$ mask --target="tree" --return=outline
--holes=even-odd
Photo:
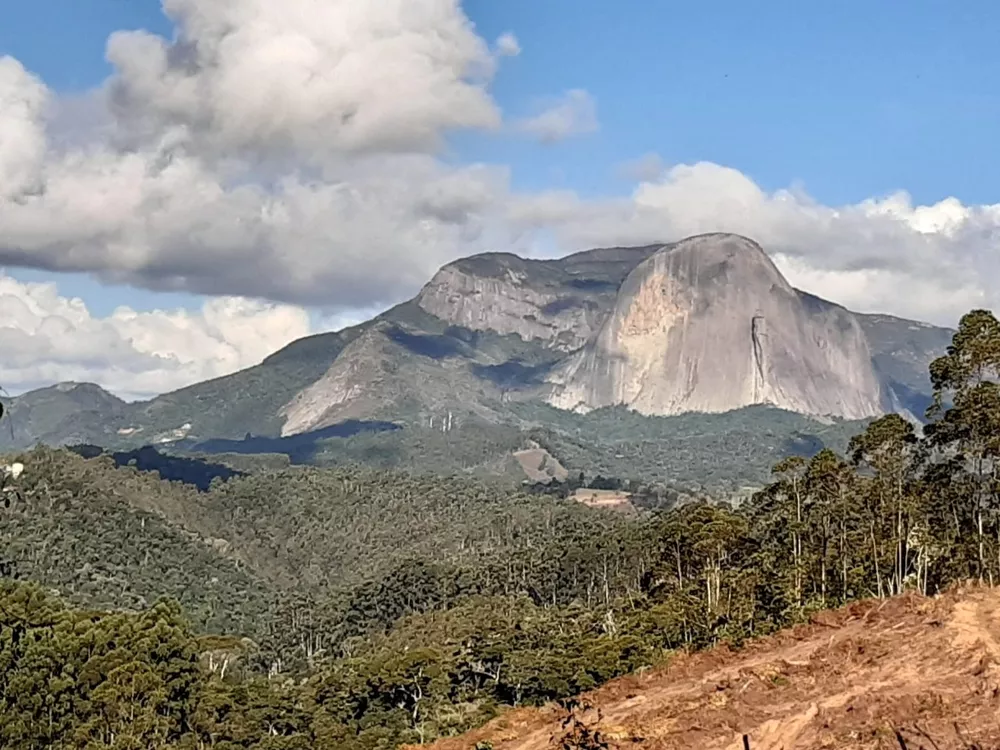
[[[841,598],[846,597],[849,553],[847,525],[851,510],[850,495],[852,487],[852,476],[848,465],[830,449],[823,449],[810,461],[805,474],[805,493],[808,499],[806,514],[813,550],[813,557],[818,561],[820,605],[826,606],[828,602],[828,574],[833,556],[831,548],[835,540],[839,541],[839,549],[841,580],[840,586]]]
[[[164,747],[171,728],[167,708],[167,689],[162,679],[149,664],[134,660],[112,670],[107,676],[90,694],[90,718],[74,733],[77,743],[90,749],[106,748],[117,750],[145,750],[152,747]]]
[[[804,603],[804,569],[803,537],[806,530],[805,515],[805,486],[806,460],[799,456],[792,456],[781,461],[773,467],[772,473],[778,480],[768,489],[775,502],[774,510],[788,530],[791,545],[793,600],[800,609]]]
[[[948,478],[938,473],[939,481],[955,481],[968,487],[977,544],[976,556],[979,580],[1000,581],[1000,383],[1000,322],[990,311],[976,310],[964,315],[946,354],[931,363],[930,372],[934,393],[934,403],[928,413],[936,420],[925,430],[938,459],[956,458],[949,465],[953,472]]]
[[[877,591],[880,597],[901,593],[909,570],[909,540],[914,521],[915,505],[915,484],[918,478],[920,454],[918,450],[918,440],[913,425],[897,414],[890,414],[871,423],[865,431],[850,441],[848,451],[855,466],[867,471],[861,481],[862,496],[867,517]],[[887,551],[891,549],[891,573],[886,574]]]

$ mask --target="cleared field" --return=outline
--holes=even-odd
[[[495,750],[537,750],[561,746],[560,739],[574,726],[599,733],[611,748],[742,750],[744,733],[752,750],[901,748],[900,737],[907,748],[1000,748],[1000,591],[969,587],[933,599],[910,595],[882,601],[867,601],[816,616],[812,622],[754,642],[737,652],[722,647],[698,654],[678,656],[665,668],[617,680],[582,697],[567,728],[568,709],[558,706],[510,711],[477,732],[431,745],[436,750],[467,750],[488,741]]]

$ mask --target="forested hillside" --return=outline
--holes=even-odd
[[[700,501],[633,517],[596,511],[556,498],[515,494],[495,485],[367,469],[286,469],[215,481],[207,492],[69,452],[40,449],[18,457],[24,470],[6,469],[0,523],[7,580],[0,592],[0,745],[13,748],[385,748],[455,734],[482,723],[507,706],[534,704],[576,694],[626,672],[659,663],[678,649],[695,649],[725,641],[735,644],[806,618],[809,613],[863,597],[887,597],[908,589],[931,594],[958,580],[1000,581],[1000,323],[987,311],[965,316],[948,353],[929,368],[938,405],[924,434],[896,414],[874,421],[849,441],[841,455],[827,447],[811,458],[792,456],[776,464],[769,486],[738,508]],[[57,589],[66,606],[31,581]],[[153,601],[162,593],[184,605]]]

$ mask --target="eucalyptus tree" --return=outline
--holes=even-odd
[[[968,505],[964,510],[971,515],[976,542],[975,554],[978,577],[993,584],[1000,578],[1000,323],[992,312],[975,309],[963,317],[946,354],[931,362],[930,371],[935,400],[927,415],[934,421],[925,429],[930,445],[934,448],[940,460],[952,459],[950,476],[937,475],[939,480],[959,483],[967,488]]]

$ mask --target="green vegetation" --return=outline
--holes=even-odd
[[[327,467],[361,465],[385,469],[403,469],[411,472],[441,475],[468,474],[519,481],[525,477],[510,454],[524,445],[525,433],[515,426],[490,424],[471,420],[449,431],[431,428],[415,427],[389,432],[365,432],[346,438],[332,438],[320,441],[311,459],[314,464]]]
[[[772,464],[789,455],[811,456],[826,447],[843,453],[851,436],[866,423],[837,421],[830,424],[770,407],[753,407],[723,414],[692,414],[669,417],[646,417],[622,408],[602,409],[582,416],[536,403],[510,404],[511,423],[497,424],[465,418],[450,430],[417,426],[388,431],[359,431],[349,436],[302,440],[286,439],[285,448],[292,463],[331,467],[367,466],[433,475],[466,475],[518,482],[526,478],[510,454],[534,442],[548,450],[574,475],[583,471],[589,479],[598,475],[630,481],[632,487],[644,485],[688,496],[740,494],[745,487],[760,488],[767,482]]]
[[[15,565],[19,575],[52,586],[73,602],[92,607],[143,607],[163,595],[179,599],[199,629],[261,636],[269,627],[265,613],[296,592],[322,599],[327,610],[350,605],[350,599],[405,573],[425,568],[437,576],[462,578],[489,569],[490,591],[505,593],[530,586],[548,601],[565,547],[588,546],[625,531],[630,521],[614,514],[596,514],[572,502],[514,492],[502,486],[458,478],[354,468],[329,470],[295,467],[211,482],[207,492],[127,466],[116,467],[109,455],[87,460],[65,449],[40,448],[17,457],[26,465],[17,492],[0,511],[0,556]],[[192,482],[203,481],[205,464],[193,461]],[[166,456],[166,467],[176,473],[180,458]],[[569,591],[560,591],[557,600],[568,600]],[[392,612],[386,599],[379,606]],[[486,590],[478,582],[471,590]]]
[[[864,427],[864,423],[839,421],[826,425],[804,416],[768,407],[752,407],[723,414],[688,414],[670,417],[646,417],[622,408],[604,409],[582,415],[537,405],[521,405],[520,415],[538,425],[529,436],[553,454],[572,474],[583,471],[589,476],[600,475],[671,488],[686,494],[730,494],[748,486],[763,487],[775,462],[789,455],[811,456],[825,448],[843,452],[851,436]]]
[[[524,495],[466,478],[426,476],[372,469],[295,467],[213,482],[206,493],[97,458],[41,448],[23,456],[24,473],[6,477],[0,521],[7,572],[54,585],[79,607],[69,608],[28,581],[5,581],[0,588],[0,745],[12,748],[386,748],[464,731],[508,707],[563,698],[629,671],[661,661],[678,649],[733,643],[789,624],[816,610],[860,597],[887,596],[912,588],[930,594],[959,579],[1000,583],[1000,323],[988,312],[965,315],[948,352],[929,367],[936,405],[923,435],[896,414],[873,421],[838,451],[825,447],[813,456],[782,457],[764,489],[738,508],[699,501],[636,517],[597,512],[553,497]],[[159,592],[183,600],[194,626],[171,600],[148,605]],[[248,639],[204,634],[223,629]],[[138,611],[96,612],[94,606]]]
[[[128,468],[116,469],[106,456],[88,462],[63,450],[41,448],[21,457],[26,469],[17,482],[18,494],[8,493],[0,510],[0,557],[12,564],[18,577],[37,581],[57,589],[68,601],[92,608],[144,608],[168,593],[184,605],[188,618],[200,629],[221,632],[252,632],[256,622],[269,610],[271,594],[267,586],[235,558],[220,554],[226,543],[200,536],[181,524],[169,522],[159,511],[172,512],[182,519],[187,508],[197,508],[197,492],[181,484],[161,482],[156,476]]]

